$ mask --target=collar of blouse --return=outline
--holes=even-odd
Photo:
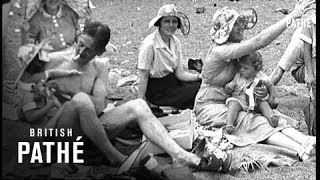
[[[44,10],[44,5],[42,5],[40,9],[41,12],[43,13],[44,17],[51,18],[55,18],[56,17],[60,18],[63,14],[62,7],[62,5],[60,5],[58,11],[56,15],[51,15]]]
[[[167,49],[167,48],[171,51],[173,50],[171,47],[171,50],[169,48],[163,40],[160,34],[159,30],[157,30],[155,34],[155,47],[158,48],[163,48]],[[174,48],[174,49],[176,48],[172,46],[176,46],[177,43],[173,35],[171,38],[170,36],[170,46]]]

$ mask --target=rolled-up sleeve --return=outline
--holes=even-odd
[[[299,38],[304,41],[310,44],[314,43],[312,41],[312,33],[311,28],[310,28],[307,26],[303,26],[303,27],[300,34],[299,33]]]
[[[154,52],[152,43],[142,43],[142,44],[139,51],[138,60],[138,69],[145,70],[150,70],[151,68],[152,62],[154,58]]]

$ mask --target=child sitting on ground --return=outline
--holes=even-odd
[[[232,94],[232,97],[228,98],[226,102],[228,109],[226,116],[226,120],[227,124],[226,128],[226,132],[230,134],[234,131],[234,123],[240,111],[257,110],[261,111],[262,115],[268,119],[271,126],[274,127],[278,126],[279,116],[275,115],[272,109],[269,104],[275,104],[276,93],[274,85],[270,82],[265,74],[261,72],[262,68],[262,55],[257,51],[255,52],[244,56],[239,59],[240,70],[234,77],[232,81],[226,84],[225,89],[227,93]],[[268,102],[261,99],[254,98],[253,92],[253,88],[264,84],[267,88],[269,93],[269,97]]]

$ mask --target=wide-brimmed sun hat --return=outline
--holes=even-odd
[[[45,47],[47,45],[48,41],[47,38],[45,41],[44,39],[41,43],[37,44],[26,44],[19,47],[17,55],[22,69],[17,78],[15,84],[19,81],[21,77],[32,61],[36,59],[35,57],[41,53],[41,49]],[[42,61],[47,62],[48,59],[41,58],[37,58]]]
[[[87,17],[91,15],[91,9],[95,8],[96,7],[92,4],[91,0],[61,0],[61,3],[64,4],[68,5],[79,17]],[[25,19],[28,20],[32,18],[33,16],[42,5],[43,0],[28,0],[26,8]]]
[[[180,23],[181,23],[180,29],[182,33],[182,34],[186,35],[189,33],[190,29],[190,22],[186,15],[176,9],[178,8],[173,4],[165,4],[167,5],[163,5],[159,10],[157,16],[152,19],[149,23],[149,28],[153,27],[157,21],[163,17],[172,16],[174,16],[180,19]]]
[[[218,44],[222,44],[226,42],[229,37],[230,34],[236,21],[239,21],[244,29],[250,29],[254,27],[257,21],[257,15],[254,9],[250,8],[243,10],[239,14],[237,10],[229,8],[230,7],[224,7],[220,9],[213,15],[213,25],[210,30],[210,36],[213,41]]]

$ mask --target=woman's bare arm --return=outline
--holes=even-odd
[[[146,100],[145,96],[147,88],[149,74],[149,70],[145,70],[139,69],[139,79],[140,77],[138,92],[138,98],[140,98]]]
[[[285,17],[276,23],[270,26],[259,33],[259,34],[248,40],[246,40],[240,43],[234,43],[218,46],[216,48],[217,55],[219,59],[235,59],[247,54],[251,53],[262,48],[267,46],[268,45],[274,40],[287,28],[290,23],[296,19],[300,18],[306,11],[310,10],[309,6],[316,2],[313,1],[315,0],[304,0],[306,1],[302,1],[298,2],[293,11]]]

